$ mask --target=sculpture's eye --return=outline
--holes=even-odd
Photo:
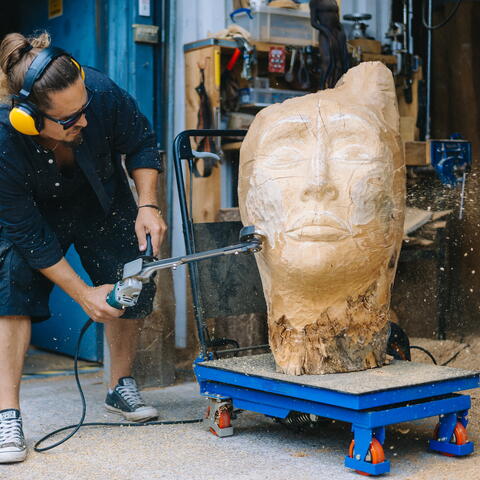
[[[305,158],[305,154],[299,149],[292,146],[283,146],[276,148],[268,155],[262,155],[261,159],[262,159],[261,165],[269,169],[275,170],[294,169],[302,164]]]
[[[376,151],[372,151],[368,146],[356,143],[345,145],[337,149],[333,148],[331,158],[335,161],[341,161],[350,163],[361,164],[369,163],[378,159]]]

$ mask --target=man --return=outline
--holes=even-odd
[[[106,304],[106,298],[116,280],[120,278],[123,264],[135,258],[146,246],[146,234],[150,233],[155,254],[157,254],[166,228],[157,205],[157,178],[161,167],[153,131],[132,98],[104,75],[91,68],[82,68],[68,53],[49,45],[50,39],[46,33],[28,39],[16,33],[5,36],[0,46],[0,65],[7,94],[14,102],[0,106],[0,463],[23,461],[26,456],[19,401],[19,388],[25,354],[30,341],[31,322],[49,318],[48,298],[54,283],[60,287],[78,303],[92,320],[104,323],[111,356],[111,379],[105,405],[108,410],[121,414],[129,421],[144,421],[158,416],[157,410],[143,402],[131,373],[141,319],[151,312],[155,286],[152,282],[145,286],[136,306],[123,312]],[[87,286],[70,266],[63,256],[73,243],[95,287]],[[120,161],[120,154],[125,154],[125,167],[135,184],[138,195],[138,208],[135,203]]]

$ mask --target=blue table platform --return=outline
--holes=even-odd
[[[345,466],[370,475],[379,475],[390,471],[390,462],[384,458],[383,445],[385,438],[385,426],[439,415],[439,424],[430,443],[430,448],[447,455],[458,456],[467,455],[473,451],[473,443],[467,440],[466,431],[471,396],[455,393],[479,387],[479,372],[440,366],[403,361],[395,361],[383,367],[357,372],[335,374],[291,376],[276,372],[272,354],[261,354],[247,357],[239,357],[214,360],[196,359],[194,369],[202,395],[211,399],[208,419],[213,427],[212,432],[222,436],[233,435],[233,429],[229,418],[234,409],[247,410],[278,418],[286,418],[290,412],[300,412],[351,423],[354,436],[349,453],[345,458]]]

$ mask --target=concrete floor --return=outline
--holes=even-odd
[[[81,412],[79,399],[72,376],[59,377],[25,380],[22,385],[22,411],[26,436],[30,452],[25,463],[0,466],[0,478],[16,480],[76,480],[113,479],[118,480],[191,479],[225,480],[234,479],[316,480],[330,478],[343,480],[364,478],[343,467],[343,459],[351,439],[349,426],[339,422],[325,424],[315,433],[300,433],[292,431],[261,415],[243,412],[234,423],[236,431],[234,436],[220,439],[207,432],[202,424],[129,428],[87,427],[65,444],[41,455],[32,451],[33,443],[49,431],[78,421]],[[480,457],[475,453],[466,458],[448,458],[427,451],[427,446],[435,421],[431,420],[393,426],[388,429],[385,447],[386,456],[391,462],[391,473],[384,478],[408,480],[437,480],[480,479]],[[206,402],[198,394],[198,386],[194,383],[185,383],[166,388],[144,391],[144,398],[160,408],[162,419],[198,418],[202,416]],[[88,406],[87,421],[117,421],[118,417],[103,411],[104,389],[101,372],[81,375]]]

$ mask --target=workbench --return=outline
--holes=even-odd
[[[272,354],[261,354],[247,357],[237,357],[213,360],[198,359],[193,367],[200,385],[200,393],[211,400],[206,420],[211,432],[221,437],[233,435],[232,417],[235,409],[248,410],[284,420],[291,412],[299,412],[351,423],[354,437],[345,460],[345,466],[366,474],[377,475],[390,471],[390,463],[385,458],[382,445],[385,440],[385,426],[439,415],[439,424],[429,445],[431,449],[450,456],[462,456],[473,452],[473,444],[467,440],[466,431],[468,411],[470,407],[470,396],[456,392],[479,387],[479,372],[404,361],[395,361],[383,367],[357,372],[335,374],[291,376],[276,372]]]

